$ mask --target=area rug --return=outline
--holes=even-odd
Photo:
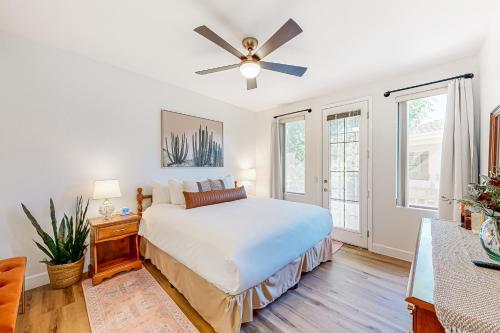
[[[93,287],[90,279],[86,279],[82,283],[90,325],[93,333],[143,332],[152,333],[168,332],[173,333],[200,333],[198,331],[175,303],[144,267],[143,269],[120,274]]]

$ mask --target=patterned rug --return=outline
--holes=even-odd
[[[86,279],[82,283],[90,325],[93,333],[143,332],[152,333],[168,332],[173,333],[200,333],[193,325],[175,303],[156,281],[145,268],[139,270],[121,274],[92,287],[91,279]]]

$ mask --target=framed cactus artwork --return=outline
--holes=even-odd
[[[223,130],[223,122],[198,117],[165,110],[161,110],[161,163],[162,167],[224,167]]]

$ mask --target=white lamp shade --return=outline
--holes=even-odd
[[[256,169],[252,168],[248,169],[243,169],[242,172],[242,180],[245,181],[252,181],[256,180]]]
[[[241,64],[239,68],[242,75],[246,78],[251,79],[257,77],[260,72],[261,68],[259,64],[257,62],[253,61],[246,61]]]
[[[121,197],[121,193],[119,184],[119,180],[101,180],[96,182],[95,180],[94,187],[93,199],[105,199]]]

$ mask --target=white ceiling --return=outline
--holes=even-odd
[[[0,0],[0,30],[23,36],[44,43],[183,87],[244,108],[257,111],[315,96],[340,88],[403,72],[417,70],[425,66],[448,61],[475,54],[485,35],[496,0],[316,0],[312,1],[278,0],[237,1],[233,0],[142,0]],[[262,70],[258,78],[258,89],[247,91],[244,80],[237,69],[204,76],[193,74],[197,70],[237,63],[237,58],[192,31],[198,25],[206,25],[243,52],[240,39],[247,36],[257,37],[261,44],[289,18],[293,18],[303,29],[303,33],[270,55],[265,60],[305,66],[309,68],[302,78]]]

